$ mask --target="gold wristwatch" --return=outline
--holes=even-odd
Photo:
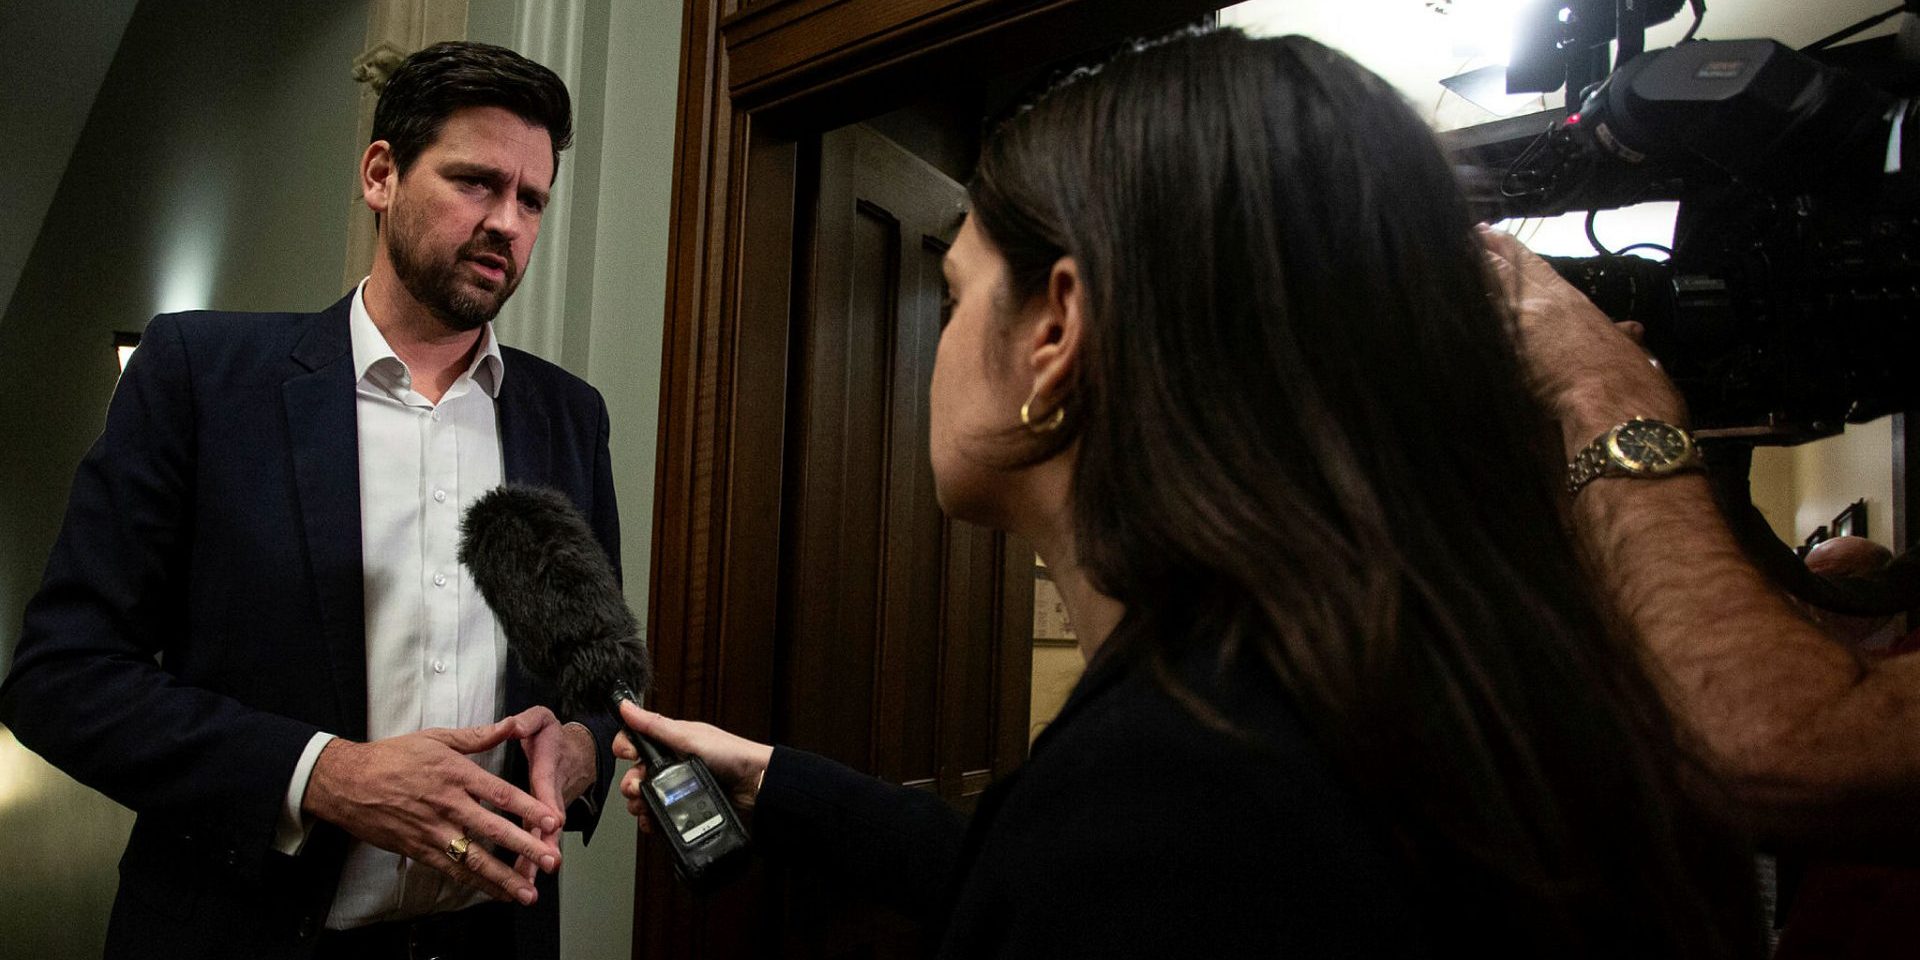
[[[1704,469],[1704,464],[1691,436],[1686,430],[1659,420],[1635,418],[1608,430],[1579,452],[1569,465],[1568,492],[1576,493],[1593,480],[1602,476],[1625,476],[1641,478],[1656,478],[1686,471]]]

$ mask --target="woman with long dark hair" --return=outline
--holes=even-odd
[[[633,709],[636,728],[707,759],[754,818],[761,847],[858,881],[931,919],[948,955],[1744,957],[1760,950],[1750,858],[1708,807],[1711,785],[1628,638],[1610,628],[1560,522],[1562,472],[1548,420],[1528,392],[1480,240],[1431,132],[1381,79],[1307,38],[1252,39],[1225,30],[1146,45],[1060,85],[989,138],[969,189],[971,212],[946,262],[952,305],[933,376],[931,453],[942,506],[951,514],[1033,540],[1061,587],[1090,666],[1020,773],[993,788],[964,827],[930,796],[873,781],[819,758]]]

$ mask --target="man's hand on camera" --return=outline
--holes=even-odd
[[[1616,325],[1544,261],[1511,236],[1484,227],[1479,231],[1498,285],[1515,317],[1520,357],[1535,393],[1561,423],[1569,457],[1608,429],[1633,417],[1647,417],[1683,425],[1685,406],[1671,383],[1637,342],[1638,324]]]
[[[1820,632],[1748,561],[1721,517],[1705,478],[1683,473],[1657,484],[1593,485],[1574,499],[1571,517],[1613,614],[1631,626],[1682,723],[1690,728],[1733,801],[1729,811],[1762,839],[1818,851],[1920,857],[1920,827],[1911,815],[1920,780],[1920,657],[1898,657],[1868,665]],[[1481,230],[1496,280],[1515,316],[1520,357],[1539,397],[1559,419],[1569,454],[1624,420],[1640,415],[1683,425],[1684,407],[1673,386],[1636,343],[1545,263],[1508,235]]]

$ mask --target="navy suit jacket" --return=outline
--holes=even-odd
[[[775,748],[754,808],[754,841],[768,857],[804,871],[797,883],[831,882],[827,895],[852,894],[889,905],[920,922],[942,958],[1309,958],[1429,958],[1440,954],[1426,931],[1423,893],[1385,826],[1370,815],[1310,734],[1293,705],[1294,699],[1252,655],[1223,661],[1200,644],[1165,668],[1113,648],[1096,657],[1060,712],[1035,741],[1026,764],[987,788],[967,821],[930,791],[885,783],[804,751]],[[1230,728],[1200,717],[1191,698],[1207,704]],[[1161,670],[1184,689],[1184,699],[1171,693]]]
[[[305,956],[325,919],[349,838],[320,823],[297,858],[273,851],[272,840],[296,760],[315,731],[366,739],[367,695],[355,381],[346,298],[318,314],[183,313],[152,320],[114,394],[104,431],[78,469],[63,527],[39,591],[28,606],[12,669],[0,686],[0,717],[23,743],[71,775],[137,812],[108,934],[108,957]],[[506,481],[555,487],[576,503],[618,569],[618,527],[604,401],[588,384],[534,356],[507,348],[496,405]],[[521,957],[557,956],[557,883],[543,874],[537,907],[516,914]],[[509,657],[506,707],[511,712],[554,699]],[[615,764],[608,751],[614,720],[604,715],[576,718],[592,727],[601,752],[592,799],[605,798]],[[599,804],[576,804],[567,827],[591,832]]]

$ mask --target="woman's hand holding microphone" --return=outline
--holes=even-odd
[[[620,708],[623,720],[632,729],[681,754],[700,757],[725,790],[732,805],[743,814],[751,811],[774,748],[743,738],[706,723],[674,720],[626,701]],[[614,739],[613,753],[622,759],[637,762],[620,780],[620,791],[643,833],[651,834],[655,827],[639,789],[648,772],[630,738],[623,732]]]

